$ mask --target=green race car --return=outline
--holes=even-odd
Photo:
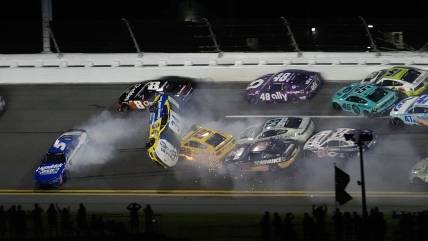
[[[371,84],[365,84],[355,83],[341,89],[334,94],[332,98],[332,105],[335,110],[342,111],[346,111],[351,112],[357,115],[374,116],[379,116],[388,113],[389,111],[394,105],[398,101],[398,97],[395,91],[387,89]]]

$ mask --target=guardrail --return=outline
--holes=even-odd
[[[386,52],[379,55],[374,53],[339,53],[305,52],[300,55],[288,52],[286,53],[224,53],[220,56],[216,53],[146,53],[142,56],[137,54],[64,54],[61,58],[54,54],[0,55],[0,83],[4,84],[25,83],[125,83],[157,78],[162,76],[171,75],[187,76],[197,78],[210,79],[214,81],[249,81],[261,75],[289,68],[307,69],[320,72],[324,79],[331,81],[358,80],[363,78],[370,72],[393,65],[405,65],[428,69],[428,54],[411,52]]]

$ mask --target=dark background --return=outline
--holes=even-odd
[[[201,18],[206,17],[209,21],[222,51],[293,51],[286,30],[279,17],[284,16],[289,22],[301,50],[306,51],[367,51],[369,44],[365,31],[358,16],[363,16],[368,24],[375,25],[371,32],[380,50],[418,50],[428,41],[427,18],[428,1],[419,0],[396,3],[392,1],[307,1],[248,1],[156,0],[125,1],[75,0],[53,0],[53,19],[51,27],[62,52],[134,52],[135,50],[127,29],[121,18],[126,18],[131,25],[142,51],[147,52],[210,52],[216,50],[206,24]],[[41,26],[41,1],[10,0],[2,2],[0,13],[0,28],[2,32],[0,40],[0,53],[37,53],[42,51]],[[398,45],[391,44],[392,32],[401,32],[402,42]],[[310,31],[313,27],[317,28],[315,34]]]

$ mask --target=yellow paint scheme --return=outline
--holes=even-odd
[[[223,166],[223,159],[229,152],[233,150],[236,144],[234,139],[232,135],[224,133],[221,133],[215,130],[203,127],[199,127],[195,130],[190,132],[183,138],[181,142],[181,146],[180,157],[190,161],[198,162],[198,164],[205,164],[211,169],[219,168]],[[207,141],[216,134],[221,136],[226,139],[220,143],[216,146],[210,145]],[[189,143],[197,143],[197,146],[193,145],[189,145]]]

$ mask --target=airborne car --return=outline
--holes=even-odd
[[[413,183],[417,184],[420,183],[428,183],[428,158],[424,158],[413,166],[410,172],[410,182]]]
[[[176,165],[178,161],[178,155],[180,144],[180,138],[182,130],[182,122],[180,116],[178,115],[179,105],[173,98],[165,94],[163,94],[156,97],[153,104],[150,108],[149,127],[149,139],[146,145],[148,155],[154,162],[165,168],[172,167]]]
[[[63,133],[53,144],[48,150],[48,151],[42,158],[41,163],[34,172],[36,183],[40,186],[56,187],[62,185],[67,176],[67,170],[70,166],[74,157],[75,157],[81,147],[88,143],[88,139],[87,134],[85,130],[79,129],[73,129]]]
[[[398,100],[398,96],[394,91],[387,89],[371,84],[363,84],[355,83],[341,89],[334,94],[332,98],[332,105],[335,110],[339,111],[343,110],[357,115],[374,116],[382,115],[388,112],[392,107]]]
[[[163,93],[173,97],[177,100],[181,102],[186,102],[190,97],[193,91],[194,85],[191,79],[182,77],[165,77],[160,79],[147,81],[135,84],[131,86],[126,89],[123,94],[119,97],[117,111],[136,110],[144,110],[148,108],[153,102],[156,96]]]
[[[398,91],[403,94],[407,96],[412,96],[419,95],[427,89],[428,83],[428,72],[424,70],[419,69],[410,67],[400,67],[396,66],[391,68],[378,71],[372,73],[366,78],[361,83],[371,83],[387,88]]]
[[[248,85],[246,89],[247,93],[247,99],[249,103],[259,103],[263,102],[268,103],[281,103],[290,101],[294,102],[308,99],[315,95],[319,88],[322,84],[322,80],[320,76],[317,72],[312,72],[308,71],[291,69],[282,71],[275,74],[269,74],[262,76]]]
[[[237,141],[238,144],[242,144],[261,140],[265,140],[274,138],[285,139],[292,139],[297,141],[303,143],[312,135],[315,126],[312,120],[308,117],[279,117],[266,120],[262,126],[256,126],[250,127],[243,132]]]
[[[228,169],[235,170],[237,169],[244,172],[257,172],[270,171],[289,167],[295,161],[300,149],[297,141],[293,140],[271,139],[266,140],[262,140],[249,144],[242,144],[237,146],[225,159],[225,164]]]
[[[320,158],[327,157],[337,157],[344,158],[349,157],[359,152],[358,146],[351,140],[347,141],[344,135],[353,133],[359,130],[348,128],[340,128],[333,130],[326,130],[319,132],[310,138],[305,144],[303,149],[305,153],[305,155],[310,157],[315,156]],[[366,132],[373,135],[373,140],[370,142],[365,144],[365,150],[371,147],[376,143],[376,138],[372,131],[368,130],[362,130],[362,132]]]
[[[391,110],[390,115],[391,119],[391,123],[396,126],[401,127],[405,124],[409,125],[413,125],[428,126],[428,94],[417,97],[409,97],[401,101]]]
[[[204,127],[198,126],[193,130],[188,133],[181,141],[181,147],[180,156],[186,159],[184,160],[198,162],[195,164],[203,164],[212,170],[223,167],[223,160],[226,155],[235,147],[235,140],[232,135],[225,133],[219,132],[215,130]]]

